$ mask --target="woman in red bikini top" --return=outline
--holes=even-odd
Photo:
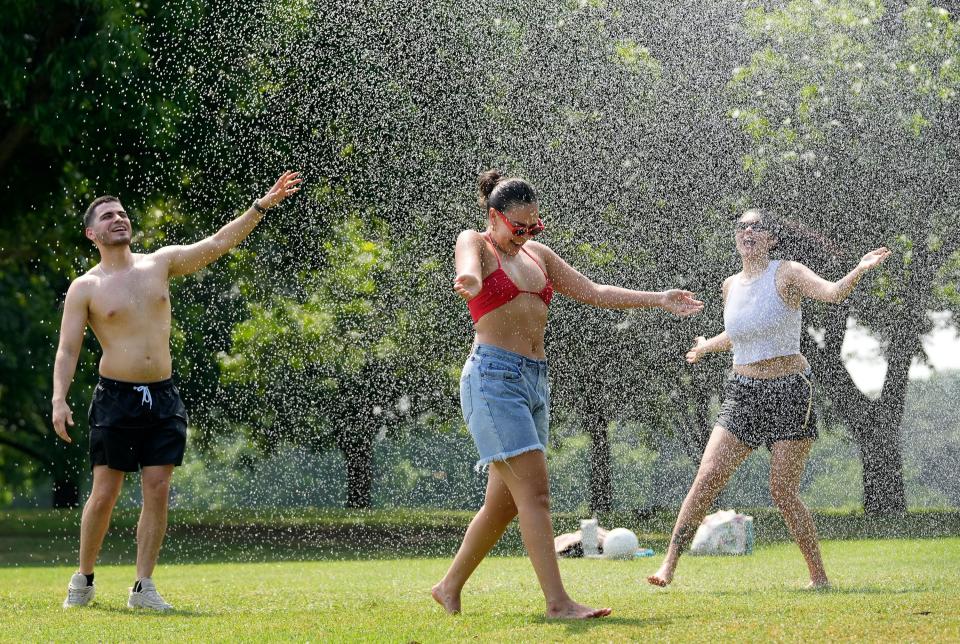
[[[591,305],[610,308],[659,307],[678,315],[693,315],[704,306],[687,291],[646,292],[597,284],[580,274],[544,244],[531,240],[545,228],[539,218],[537,196],[532,186],[522,179],[505,177],[493,169],[479,177],[480,203],[487,217],[486,231],[464,230],[456,242],[456,271],[453,288],[467,303],[475,324],[476,342],[461,376],[461,403],[465,421],[480,455],[478,466],[490,466],[484,506],[473,519],[447,575],[433,588],[433,597],[449,612],[460,612],[462,586],[514,517],[519,515],[522,537],[546,599],[547,618],[585,618],[606,616],[610,609],[594,609],[575,602],[564,591],[554,551],[545,452],[548,441],[549,399],[544,343],[548,306],[555,292]]]
[[[466,230],[459,235],[456,245],[456,276],[453,288],[467,303],[474,322],[477,343],[493,345],[535,359],[545,359],[544,339],[547,308],[555,292],[591,305],[606,308],[661,308],[678,315],[692,315],[703,307],[688,291],[678,289],[661,292],[645,292],[594,283],[573,268],[547,246],[531,239],[543,230],[535,190],[523,179],[505,177],[492,169],[480,177],[480,202],[487,215],[488,225],[486,231]]]

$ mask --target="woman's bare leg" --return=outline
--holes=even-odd
[[[704,517],[731,476],[752,450],[722,426],[715,426],[712,432],[695,479],[680,509],[666,557],[659,570],[648,578],[649,583],[659,586],[665,586],[671,583],[676,566],[683,551],[692,541],[696,531]]]
[[[545,454],[539,450],[533,450],[507,460],[493,464],[501,478],[509,489],[518,511],[522,539],[545,597],[547,606],[546,615],[550,618],[580,619],[606,616],[611,612],[609,608],[595,609],[574,602],[565,591],[560,575],[554,545],[553,529],[550,514],[549,486]]]
[[[611,609],[593,609],[573,601],[563,587],[553,543],[553,531],[550,513],[549,488],[545,455],[541,450],[532,450],[517,456],[491,464],[491,473],[508,491],[520,520],[521,536],[545,597],[547,606],[547,617],[577,619],[607,616]],[[497,515],[495,506],[491,502],[491,517],[485,513],[487,502],[475,518],[448,574],[434,589],[434,597],[452,613],[453,602],[448,605],[445,600],[466,578],[501,535],[506,526],[503,520],[510,512]],[[501,491],[497,488],[492,491],[499,496]],[[492,492],[488,482],[488,495]]]
[[[771,448],[770,491],[772,498],[782,514],[790,532],[801,551],[808,567],[811,580],[809,587],[814,589],[829,587],[829,582],[823,566],[816,529],[811,514],[801,499],[799,493],[799,484],[813,439],[776,441]]]
[[[450,567],[444,577],[432,589],[433,598],[452,614],[461,612],[461,603],[460,596],[463,586],[482,560],[499,540],[509,524],[517,514],[517,509],[509,490],[500,477],[496,468],[491,468],[489,472],[484,504],[472,520],[466,532],[462,543]]]

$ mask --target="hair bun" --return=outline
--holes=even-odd
[[[494,169],[490,169],[481,174],[478,181],[479,194],[482,203],[485,203],[496,186],[501,181],[506,177],[498,170]]]

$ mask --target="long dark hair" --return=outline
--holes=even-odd
[[[776,239],[776,243],[771,249],[771,256],[776,259],[794,260],[807,265],[826,268],[842,263],[845,254],[840,246],[823,234],[810,227],[793,220],[776,215],[764,208],[750,208],[739,216],[756,213],[765,226]]]
[[[514,177],[507,177],[498,170],[490,169],[480,175],[478,182],[479,204],[485,214],[491,206],[499,211],[504,212],[517,205],[526,205],[538,202],[536,191],[525,179]]]

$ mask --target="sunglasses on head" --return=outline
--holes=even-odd
[[[527,226],[513,222],[506,217],[501,211],[494,208],[494,210],[511,231],[514,236],[528,236],[532,237],[541,233],[545,228],[542,219],[538,218],[537,223]]]
[[[735,232],[742,232],[747,230],[747,228],[751,228],[755,232],[769,231],[771,229],[761,220],[758,220],[749,222],[737,221],[735,225]]]

